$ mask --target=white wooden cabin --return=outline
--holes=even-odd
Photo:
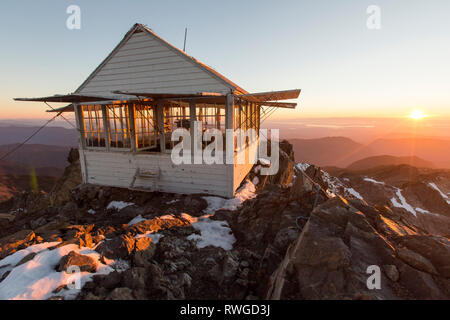
[[[79,134],[79,151],[83,182],[91,184],[154,191],[189,194],[197,193],[232,197],[254,164],[173,164],[170,153],[174,145],[171,139],[172,130],[180,127],[190,130],[192,136],[195,121],[202,121],[203,129],[216,128],[225,133],[226,129],[252,128],[258,131],[262,119],[276,107],[295,108],[296,104],[277,101],[297,98],[301,90],[295,90],[250,94],[214,70],[166,42],[144,25],[135,24],[118,45],[73,94],[38,98],[16,98],[19,101],[66,102],[69,106],[49,111],[56,112],[75,112]],[[258,136],[252,141],[246,141],[245,150],[257,148]],[[236,154],[238,146],[234,142],[225,144]]]

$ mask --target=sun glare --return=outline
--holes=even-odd
[[[420,120],[428,116],[422,111],[420,110],[415,109],[417,110],[413,110],[409,116],[409,118],[416,120]]]

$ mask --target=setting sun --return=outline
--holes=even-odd
[[[424,118],[428,116],[422,111],[420,110],[414,110],[414,112],[413,110],[409,116],[409,118],[416,120],[419,120]]]

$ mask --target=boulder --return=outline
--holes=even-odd
[[[425,299],[429,300],[434,299],[448,299],[444,293],[440,289],[430,274],[420,271],[404,263],[399,267],[400,276],[399,283],[411,292],[416,299]]]
[[[28,246],[36,237],[35,233],[31,230],[23,230],[17,232],[10,236],[5,237],[0,239],[0,259],[2,259],[10,254],[11,254],[18,250],[22,249],[22,247]]]
[[[391,281],[396,282],[399,280],[399,272],[396,266],[394,265],[384,265],[383,267],[383,271],[384,271],[386,275]]]
[[[79,254],[73,251],[72,250],[69,254],[61,258],[57,270],[61,272],[63,271],[67,271],[68,268],[72,266],[76,266],[80,268],[80,271],[84,272],[88,272],[95,273],[97,268],[97,262],[92,258],[88,256]]]
[[[404,261],[404,262],[417,269],[430,274],[438,274],[438,273],[430,261],[419,254],[413,251],[408,249],[405,247],[399,247],[397,251],[398,253],[399,258]]]
[[[399,241],[401,245],[418,254],[426,258],[441,275],[447,278],[450,278],[450,241],[446,238],[437,236],[421,235],[417,235],[413,236],[408,236],[402,237]],[[431,270],[433,268],[427,267]]]
[[[94,281],[96,285],[105,288],[109,290],[111,290],[119,286],[122,278],[122,274],[117,271],[113,271],[107,275],[100,275],[94,276]]]
[[[134,250],[135,246],[135,239],[127,235],[121,235],[110,240],[107,239],[96,248],[96,251],[106,257],[111,259],[122,258],[128,258]]]

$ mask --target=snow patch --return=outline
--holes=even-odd
[[[430,188],[431,187],[440,193],[440,194],[449,205],[450,203],[450,198],[440,190],[438,186],[434,183],[429,183]]]
[[[38,253],[43,251],[50,247],[56,246],[60,242],[50,242],[44,243],[34,245],[21,250],[14,253],[6,257],[0,261],[0,278],[7,272],[12,270],[20,261],[28,255],[32,253]]]
[[[129,206],[134,205],[134,203],[130,203],[121,201],[111,201],[107,207],[108,211],[109,209],[113,209],[120,210]]]
[[[96,211],[92,209],[89,209],[87,212],[92,215],[96,214]]]
[[[231,250],[236,240],[227,222],[225,221],[220,221],[212,220],[204,218],[201,218],[196,222],[191,225],[197,230],[200,231],[200,235],[196,234],[191,234],[186,239],[195,241],[198,248],[204,248],[208,246],[212,246],[219,247],[225,250]]]
[[[148,220],[144,218],[140,215],[137,216],[131,220],[128,224],[129,226],[134,225],[140,222]]]
[[[400,201],[399,203],[395,197],[394,196],[391,200],[392,203],[395,207],[402,208],[416,216],[416,212],[413,207],[406,202],[406,200],[402,194],[400,189],[398,187],[397,190],[396,195]]]
[[[353,196],[361,200],[363,200],[363,198],[357,191],[352,188],[345,188],[346,191]]]
[[[176,199],[166,202],[166,204],[173,204],[179,201],[179,199]]]
[[[376,184],[385,185],[385,184],[384,182],[380,182],[375,180],[371,178],[367,178],[367,177],[362,180]]]
[[[26,263],[12,269],[10,273],[0,284],[0,300],[7,300],[11,299],[20,300],[42,300],[47,299],[53,296],[61,296],[66,299],[73,299],[77,296],[84,284],[92,280],[93,276],[99,274],[108,274],[114,270],[111,266],[100,262],[100,254],[85,247],[80,248],[76,245],[70,244],[51,250],[45,249],[41,251],[31,260]],[[52,292],[61,286],[71,283],[75,275],[57,271],[55,269],[62,257],[72,251],[89,256],[97,261],[97,271],[94,273],[82,272],[79,274],[80,278],[80,289],[63,289],[57,293]],[[31,251],[53,246],[53,243],[43,243],[38,247],[34,246],[27,248]],[[18,256],[12,258],[10,256],[2,260],[9,259],[14,262]]]
[[[218,197],[212,196],[206,196],[202,198],[207,201],[208,207],[203,212],[210,214],[214,214],[218,210],[223,209],[232,211],[237,209],[241,207],[243,202],[249,199],[256,197],[256,189],[254,184],[250,181],[246,181],[244,185],[239,189],[238,189],[234,198],[230,199],[226,199]]]
[[[417,207],[416,206],[415,211],[416,211],[423,214],[430,214],[430,212],[428,210]]]
[[[310,164],[304,163],[297,163],[296,166],[299,170],[304,171],[306,171],[310,166]]]

